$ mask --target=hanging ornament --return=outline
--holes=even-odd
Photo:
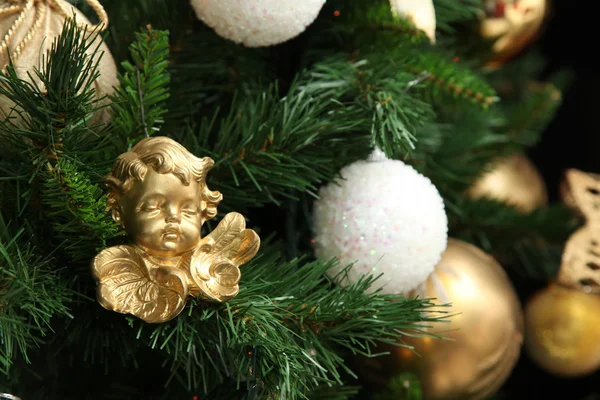
[[[396,16],[400,16],[411,20],[417,29],[422,30],[428,37],[432,43],[435,43],[436,37],[436,18],[433,0],[390,0],[390,4],[392,9],[392,13]]]
[[[239,289],[240,267],[255,256],[261,241],[253,230],[245,229],[245,218],[239,213],[228,213],[210,234],[203,238],[199,234],[204,222],[216,216],[222,194],[209,190],[204,179],[214,163],[210,158],[197,158],[178,143],[166,137],[151,137],[143,140],[118,158],[106,180],[111,190],[108,197],[113,219],[122,225],[133,240],[134,245],[121,245],[105,249],[94,258],[92,269],[98,284],[97,298],[101,305],[110,310],[133,315],[149,323],[161,323],[176,317],[183,309],[190,295],[214,302],[225,302],[236,296]]]
[[[555,375],[563,377],[579,377],[587,375],[600,368],[600,296],[587,293],[558,285],[552,285],[537,293],[529,301],[525,309],[526,331],[525,347],[528,355],[543,369]]]
[[[523,154],[516,154],[507,158],[495,161],[493,168],[482,176],[471,186],[467,192],[467,196],[473,199],[484,198],[490,198],[506,202],[516,207],[526,214],[540,207],[548,205],[548,198],[546,186],[540,173],[532,162]]]
[[[483,0],[485,4],[486,17],[481,21],[480,33],[484,39],[493,40],[492,50],[493,56],[488,62],[489,66],[498,66],[504,63],[519,53],[539,35],[549,8],[548,0]]]
[[[408,294],[412,297],[435,298],[438,305],[451,303],[451,307],[440,307],[433,310],[433,316],[439,317],[438,310],[450,314],[448,322],[430,322],[425,330],[443,338],[402,336],[402,343],[415,348],[385,346],[384,350],[390,350],[390,356],[367,359],[366,379],[380,380],[379,385],[403,373],[411,372],[417,375],[422,386],[423,398],[429,400],[484,399],[496,392],[509,376],[519,357],[523,338],[523,313],[516,293],[503,268],[490,256],[471,244],[450,237],[447,248],[432,274],[421,286]]]
[[[212,28],[222,37],[242,44],[247,47],[260,47],[274,45],[285,42],[301,34],[317,17],[326,0],[245,0],[241,2],[237,0],[190,0],[198,18]]]
[[[381,150],[376,150],[368,160],[355,162],[341,170],[342,179],[321,188],[314,208],[315,250],[317,257],[324,259],[338,258],[339,264],[328,273],[333,277],[349,265],[354,264],[347,276],[340,283],[344,285],[355,282],[362,275],[384,275],[370,288],[371,292],[383,286],[383,293],[400,294],[412,289],[424,281],[434,268],[446,246],[447,236],[447,219],[442,198],[433,184],[416,170],[400,161],[387,159]]]
[[[600,279],[600,222],[597,218],[600,201],[600,175],[586,173],[573,169],[567,171],[562,185],[564,200],[569,206],[574,207],[586,218],[586,223],[569,238],[565,246],[556,283],[539,292],[530,300],[526,308],[526,349],[531,358],[547,371],[559,376],[576,377],[586,375],[600,368]]]
[[[40,87],[41,83],[33,71],[34,67],[41,70],[44,63],[44,58],[50,50],[55,39],[61,34],[65,20],[76,15],[76,20],[81,28],[90,31],[97,29],[105,29],[108,23],[108,18],[103,8],[97,0],[86,0],[99,16],[100,26],[95,26],[76,8],[64,0],[6,0],[0,2],[0,24],[0,33],[3,38],[0,44],[0,63],[4,69],[9,64],[9,55],[20,79],[27,80]],[[101,42],[98,55],[103,53],[98,66],[99,76],[94,83],[96,98],[106,100],[105,96],[113,92],[113,87],[118,85],[116,64],[107,46]],[[1,99],[0,104],[0,111],[3,117],[10,113],[15,104],[8,99]],[[95,121],[109,122],[110,114],[108,109],[104,106],[96,117]],[[88,51],[90,55],[97,46],[91,46]]]

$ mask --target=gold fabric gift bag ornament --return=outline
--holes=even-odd
[[[208,236],[201,238],[201,228],[204,222],[216,216],[218,203],[223,199],[221,193],[209,190],[205,182],[207,173],[215,162],[209,157],[197,158],[180,144],[166,137],[150,137],[142,140],[128,152],[120,155],[106,180],[111,190],[108,197],[113,219],[127,231],[134,243],[107,248],[95,257],[92,264],[93,274],[98,283],[97,300],[107,309],[136,316],[149,323],[165,322],[177,316],[184,308],[190,295],[214,302],[225,302],[236,296],[239,290],[240,266],[255,256],[260,246],[260,238],[253,230],[245,229],[245,218],[239,213],[229,213]]]
[[[105,11],[98,0],[86,0],[96,13],[100,21],[99,25],[94,25],[85,17],[83,13],[64,0],[0,0],[0,34],[2,38],[0,45],[0,64],[4,70],[11,60],[20,79],[29,81],[40,87],[41,83],[34,72],[34,68],[41,70],[54,41],[61,33],[66,20],[75,16],[79,28],[91,33],[95,31],[106,29],[109,21]],[[114,86],[118,86],[117,70],[115,62],[106,44],[102,43],[92,43],[88,51],[90,55],[100,44],[96,57],[101,57],[98,67],[99,76],[94,85],[97,100],[103,99],[101,106],[107,102],[106,95],[111,94]],[[3,97],[0,101],[0,117],[4,117],[10,113],[15,104],[9,99]],[[107,108],[103,108],[95,117],[94,121],[109,122],[110,114]],[[99,36],[95,41],[102,41]]]

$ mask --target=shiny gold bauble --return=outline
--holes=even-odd
[[[425,400],[436,400],[458,399],[462,400],[483,399],[496,392],[509,376],[520,355],[523,333],[523,314],[518,298],[503,268],[491,257],[473,245],[454,239],[449,239],[448,246],[435,270],[425,283],[411,295],[418,295],[422,298],[436,298],[436,304],[452,303],[451,307],[437,308],[452,314],[448,323],[438,322],[431,324],[427,331],[447,339],[429,338],[402,338],[403,343],[414,347],[415,352],[407,348],[397,347],[390,348],[391,356],[373,358],[368,366],[370,376],[394,376],[403,372],[413,372],[419,377]]]
[[[591,373],[600,368],[600,296],[557,285],[552,285],[539,292],[528,302],[525,312],[525,345],[528,355],[542,368],[555,375],[565,377],[580,377]]]
[[[493,56],[488,62],[488,66],[497,66],[501,65],[516,55],[537,38],[541,31],[549,9],[549,0],[483,0],[486,12],[485,18],[481,21],[480,32],[483,38],[493,40],[492,50]]]
[[[474,199],[487,197],[506,202],[516,207],[525,213],[530,212],[537,208],[548,205],[548,198],[546,186],[540,173],[532,162],[522,152],[509,157],[496,161],[491,170],[478,179],[467,191],[467,196]]]

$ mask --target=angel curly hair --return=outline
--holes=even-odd
[[[214,165],[214,161],[209,157],[201,158],[196,157],[176,141],[166,137],[150,137],[140,141],[128,152],[121,154],[116,161],[111,173],[104,178],[111,190],[108,196],[108,210],[116,210],[119,197],[130,190],[135,180],[143,181],[150,166],[159,174],[166,174],[171,173],[180,179],[183,184],[187,186],[191,183],[192,179],[203,183],[210,168]],[[207,206],[201,211],[204,221],[217,216],[217,207],[222,198],[222,193],[209,190],[206,184],[202,184],[201,199]]]

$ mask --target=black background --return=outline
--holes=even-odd
[[[600,159],[597,154],[599,142],[597,138],[598,127],[600,82],[598,63],[598,44],[600,24],[597,1],[584,0],[552,0],[552,11],[546,29],[537,44],[542,50],[548,61],[548,73],[565,67],[573,69],[577,78],[564,94],[564,102],[556,117],[545,133],[539,145],[532,149],[530,155],[540,169],[546,181],[552,200],[557,201],[557,191],[560,178],[565,168],[578,168],[588,172],[600,172]]]
[[[530,150],[529,155],[540,170],[546,182],[551,202],[559,201],[558,186],[564,170],[568,168],[577,168],[587,172],[600,173],[600,165],[598,131],[598,122],[600,115],[600,80],[598,64],[598,45],[600,24],[597,1],[586,0],[551,0],[552,11],[547,26],[536,44],[547,58],[548,63],[547,70],[548,74],[566,67],[572,69],[575,74],[575,79],[568,90],[563,93],[564,102],[557,115],[543,135],[539,144]],[[523,350],[520,361],[500,393],[502,398],[511,399],[548,399],[591,400],[600,399],[600,372],[578,379],[562,379],[548,374],[537,367]],[[538,288],[527,285],[518,285],[517,289],[524,304]]]

